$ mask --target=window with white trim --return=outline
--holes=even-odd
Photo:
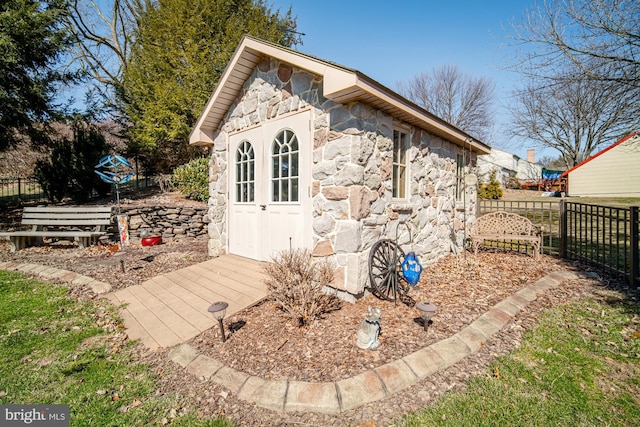
[[[293,131],[286,129],[279,132],[272,144],[271,158],[272,162],[272,202],[299,202],[299,150],[297,137]]]
[[[408,134],[399,130],[394,130],[393,139],[393,160],[392,193],[393,198],[402,199],[406,198],[408,196],[406,188],[407,188],[407,153],[409,146],[409,138]]]
[[[244,140],[239,145],[236,151],[236,202],[241,203],[247,203],[254,202],[255,192],[255,156],[252,144],[248,141]]]

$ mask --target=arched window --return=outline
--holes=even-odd
[[[244,203],[254,202],[255,190],[255,159],[253,146],[249,141],[245,140],[240,143],[236,152],[236,202]]]
[[[298,186],[299,180],[299,150],[297,137],[293,131],[286,129],[279,132],[273,141],[271,154],[272,160],[272,202],[297,202],[299,199],[299,190]]]

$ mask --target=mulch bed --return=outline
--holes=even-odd
[[[61,241],[51,244],[29,247],[13,253],[9,252],[9,243],[5,241],[0,241],[0,261],[13,261],[23,263],[31,263],[55,267],[70,270],[90,277],[111,284],[112,290],[116,290],[139,284],[158,275],[208,260],[206,236],[202,236],[198,238],[179,238],[154,246],[142,246],[138,242],[134,242],[128,247],[120,251],[115,244],[104,244],[94,245],[85,249],[79,249],[71,242]],[[74,291],[80,292],[81,288]]]
[[[201,352],[243,372],[274,380],[323,381],[337,381],[397,359],[457,332],[494,304],[552,271],[577,269],[575,265],[545,255],[539,264],[530,257],[521,254],[480,252],[478,256],[447,257],[424,269],[423,280],[410,294],[416,301],[427,299],[437,305],[438,310],[427,333],[415,320],[418,316],[411,304],[384,302],[370,296],[354,304],[345,303],[341,309],[304,328],[300,328],[284,318],[281,311],[268,302],[225,320],[230,336],[223,344],[216,326],[190,342]],[[175,364],[147,355],[154,361],[161,379],[160,389],[180,392],[188,397],[190,404],[204,417],[226,416],[241,426],[378,426],[397,425],[403,414],[419,410],[435,402],[447,391],[463,389],[473,375],[491,375],[490,365],[498,357],[519,347],[524,332],[535,325],[541,310],[583,298],[608,298],[610,293],[600,280],[584,278],[570,281],[545,293],[529,304],[502,330],[488,340],[482,348],[451,367],[437,373],[409,388],[386,398],[337,415],[274,412],[243,401],[211,381],[200,381]],[[361,350],[355,345],[357,326],[366,314],[368,305],[379,306],[383,312],[380,346],[377,350]]]
[[[382,301],[371,294],[355,303],[342,303],[342,309],[325,314],[321,319],[301,328],[272,302],[268,301],[259,306],[250,308],[225,320],[230,338],[222,344],[219,328],[212,328],[190,342],[201,352],[214,358],[233,368],[268,379],[325,382],[341,380],[398,359],[458,332],[498,302],[552,271],[572,269],[571,265],[549,257],[538,263],[531,257],[523,254],[482,252],[477,256],[467,254],[460,256],[448,256],[425,268],[420,283],[410,290],[403,302]],[[369,306],[380,307],[382,314],[380,344],[377,350],[363,350],[356,346],[356,333],[359,325],[366,315]],[[426,333],[414,303],[428,301],[437,306],[437,311]]]

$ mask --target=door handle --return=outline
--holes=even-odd
[[[263,209],[263,211],[266,210],[266,205],[260,205],[262,211]]]

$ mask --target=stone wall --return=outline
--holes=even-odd
[[[339,267],[334,287],[356,298],[364,294],[368,281],[368,253],[374,242],[385,236],[395,239],[399,221],[406,220],[411,224],[411,243],[407,231],[402,229],[399,240],[405,250],[413,249],[424,264],[462,247],[464,236],[464,223],[472,220],[475,209],[475,188],[456,201],[456,155],[461,154],[460,147],[408,124],[394,121],[393,117],[361,103],[346,105],[336,103],[323,97],[321,80],[307,72],[272,59],[262,61],[245,84],[243,92],[229,111],[221,129],[217,132],[211,149],[209,249],[210,255],[216,256],[227,252],[227,160],[226,145],[229,134],[291,112],[311,108],[313,120],[312,210],[314,255],[331,257]],[[393,130],[398,127],[410,136],[411,145],[407,154],[410,182],[408,186],[409,197],[400,201],[392,199]],[[474,160],[476,155],[466,155]]]
[[[161,234],[164,240],[170,240],[176,237],[194,237],[207,233],[208,217],[208,209],[206,206],[200,207],[178,207],[149,206],[145,207],[123,207],[121,212],[129,217],[129,226],[130,236],[134,238],[139,238],[142,232],[147,232],[151,234]]]

